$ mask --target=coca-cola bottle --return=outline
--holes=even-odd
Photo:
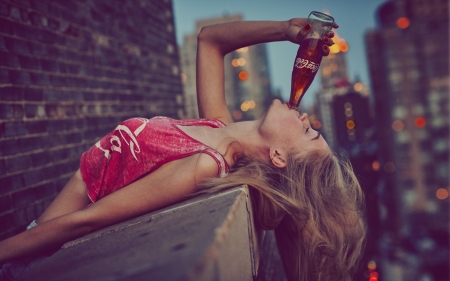
[[[308,17],[308,24],[310,24],[312,29],[301,43],[296,56],[292,73],[291,88],[289,106],[294,109],[297,109],[303,96],[311,84],[319,68],[322,58],[323,37],[332,27],[334,22],[334,18],[328,15],[313,10]]]

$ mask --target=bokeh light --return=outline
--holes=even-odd
[[[239,66],[238,59],[233,59],[231,63],[232,63],[232,66],[237,67]]]
[[[426,119],[424,117],[420,116],[421,117],[417,117],[414,122],[417,127],[421,128],[425,126],[426,124]]]
[[[237,61],[237,62],[239,66],[243,66],[247,63],[246,62],[244,58],[239,58]]]
[[[348,120],[346,123],[346,127],[349,129],[354,129],[356,124],[355,123],[353,120]]]
[[[376,270],[376,262],[374,260],[370,260],[368,263],[368,265],[367,265],[369,270],[374,271],[372,270]]]
[[[313,127],[316,129],[320,129],[322,127],[322,123],[318,120],[315,120],[313,123]]]
[[[238,75],[240,80],[244,81],[248,79],[248,75],[246,71],[242,71],[238,73],[240,74]]]
[[[243,115],[241,111],[237,110],[236,109],[233,113],[233,117],[235,120],[239,120],[242,119]]]
[[[391,173],[395,172],[396,168],[395,164],[392,162],[387,162],[386,164],[385,162],[384,168],[385,172],[390,173]]]
[[[447,189],[443,188],[441,188],[436,191],[436,197],[441,200],[444,200],[448,198],[449,197],[449,193]]]
[[[375,160],[375,162],[374,160],[372,164],[372,168],[374,171],[378,171],[380,169],[380,165],[379,161]]]
[[[363,89],[363,84],[360,82],[358,82],[354,84],[354,90],[359,92],[360,91],[364,90]]]
[[[410,22],[407,17],[402,17],[397,20],[397,26],[402,29],[403,29],[407,28],[410,24]]]
[[[392,123],[392,127],[395,131],[399,132],[403,130],[404,128],[404,123],[400,120],[396,120]]]

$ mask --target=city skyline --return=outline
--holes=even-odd
[[[241,14],[245,20],[287,20],[294,17],[307,17],[310,11],[316,10],[330,13],[336,20],[340,27],[337,31],[338,35],[345,40],[350,47],[347,56],[349,79],[354,80],[357,76],[364,84],[370,84],[364,42],[364,34],[370,29],[375,27],[375,10],[386,0],[376,0],[364,3],[354,0],[347,0],[337,3],[329,0],[319,1],[312,3],[295,3],[286,0],[274,2],[270,1],[259,1],[257,5],[250,1],[213,1],[195,0],[187,1],[173,0],[176,38],[179,46],[183,43],[183,36],[194,32],[194,21],[201,19],[205,19],[220,16],[224,14]],[[289,95],[292,65],[298,46],[289,42],[275,42],[267,45],[268,58],[270,69],[271,83],[274,90],[280,89],[284,99],[287,100]],[[320,88],[320,81],[315,79],[303,101],[303,106],[308,106],[312,104],[316,93]]]

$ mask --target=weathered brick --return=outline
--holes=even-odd
[[[0,2],[0,15],[7,17],[10,15],[10,5],[8,3]]]
[[[15,119],[23,117],[23,106],[20,104],[0,104],[0,117],[4,119],[17,118]]]
[[[58,70],[58,63],[55,61],[47,59],[41,59],[40,65],[41,63],[42,70],[47,71],[53,72],[57,72]]]
[[[18,139],[18,145],[20,149],[21,152],[28,152],[33,151],[39,149],[44,149],[48,147],[49,140],[49,136],[37,136],[33,137],[29,137],[23,138]]]
[[[60,26],[60,22],[51,18],[49,18],[48,21],[48,27],[51,29],[55,30],[59,30]]]
[[[30,4],[29,0],[15,0],[15,2],[25,6],[30,6]]]
[[[27,134],[29,132],[26,130],[25,123],[23,122],[8,122],[3,124],[3,134],[5,137],[18,136]]]
[[[25,116],[28,118],[32,118],[36,117],[38,106],[35,104],[26,104],[25,107]]]
[[[25,172],[23,175],[22,174],[24,185],[27,186],[34,185],[40,183],[44,178],[41,170],[33,170]]]
[[[27,130],[29,134],[35,134],[42,133],[46,132],[47,126],[47,120],[39,120],[37,121],[27,121],[25,124],[26,130]]]
[[[14,226],[19,227],[25,228],[29,222],[26,216],[26,212],[23,208],[22,210],[16,210],[16,211],[12,213],[12,221],[14,224]],[[30,203],[32,202],[27,202]],[[25,203],[27,203],[26,201]]]
[[[16,7],[11,7],[10,13],[10,17],[15,19],[17,20],[21,20],[21,18],[20,9]]]
[[[35,187],[35,193],[37,198],[39,199],[55,195],[57,191],[56,190],[55,185],[52,181],[51,183],[49,183]]]
[[[31,7],[39,11],[44,13],[48,13],[49,5],[45,2],[38,0],[31,0],[30,3],[31,3]]]
[[[32,84],[37,85],[48,85],[52,84],[50,82],[49,75],[44,73],[40,73],[32,72],[31,74],[30,72]]]
[[[0,93],[0,100],[13,101],[18,101],[23,100],[24,94],[24,89],[19,87],[4,87],[6,88],[1,88]],[[0,71],[1,73],[1,69]]]
[[[4,194],[8,193],[13,190],[23,187],[22,176],[17,174],[15,175],[5,176],[1,178],[0,179],[0,194]]]
[[[50,152],[47,150],[41,152],[32,154],[30,155],[31,163],[32,166],[35,167],[41,166],[45,164],[48,164],[52,158],[51,155],[52,157],[53,152]]]
[[[48,120],[47,129],[48,132],[52,132],[61,131],[65,129],[65,121],[63,120]]]
[[[1,34],[0,36],[0,50],[6,50],[6,48],[4,38]]]
[[[19,54],[18,58],[21,68],[26,69],[39,69],[40,67],[40,60],[36,58],[27,56],[20,56]]]
[[[22,9],[20,9],[21,17],[22,21],[27,22],[29,21],[29,14],[26,10]]]
[[[8,214],[1,215],[0,218],[0,225],[2,225],[2,229],[7,230],[7,229],[11,229],[14,225],[13,222],[13,218],[11,213],[6,213]]]
[[[22,171],[30,167],[31,161],[30,162],[30,157],[27,155],[17,157],[9,158],[6,160],[7,170],[10,174],[11,173],[19,171]]]
[[[13,28],[13,26],[10,21],[5,20],[0,18],[0,32],[11,35],[14,33]]]
[[[43,93],[42,89],[30,88],[26,88],[24,91],[24,99],[27,101],[42,101],[43,99]]]
[[[22,71],[18,71],[10,70],[9,72],[9,76],[11,83],[16,84],[28,85],[31,84],[31,80],[30,73]]]
[[[5,69],[0,69],[0,83],[8,84],[10,83],[9,72]]]
[[[5,161],[4,159],[0,159],[0,175],[6,174],[6,166]]]
[[[14,139],[5,140],[1,140],[0,138],[0,156],[4,156],[13,155],[19,153],[20,151],[18,144],[18,141]],[[1,176],[3,174],[1,173],[0,173]]]
[[[45,45],[31,42],[30,41],[29,46],[30,52],[31,54],[40,56],[47,55],[47,47]]]
[[[8,52],[0,52],[0,65],[4,66],[17,67],[19,66],[19,61],[17,56]]]
[[[12,206],[12,199],[10,195],[6,195],[4,196],[0,196],[0,214],[5,212],[9,210]]]
[[[21,40],[19,39],[8,37],[4,37],[6,49],[12,52],[19,53],[29,53],[30,49],[26,41]],[[0,32],[1,30],[1,24],[2,26],[1,18],[0,20]],[[10,23],[11,22],[7,22],[8,26]]]

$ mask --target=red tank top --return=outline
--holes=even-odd
[[[198,153],[206,153],[215,159],[219,167],[218,177],[223,177],[227,175],[229,167],[223,156],[215,150],[189,136],[176,126],[209,126],[213,128],[225,127],[224,123],[216,119],[177,120],[164,117],[155,117],[151,119],[139,118],[129,119],[121,123],[110,133],[104,137],[82,155],[80,165],[81,174],[86,185],[88,197],[94,202],[115,191],[133,182],[158,168],[167,162],[189,156]]]

